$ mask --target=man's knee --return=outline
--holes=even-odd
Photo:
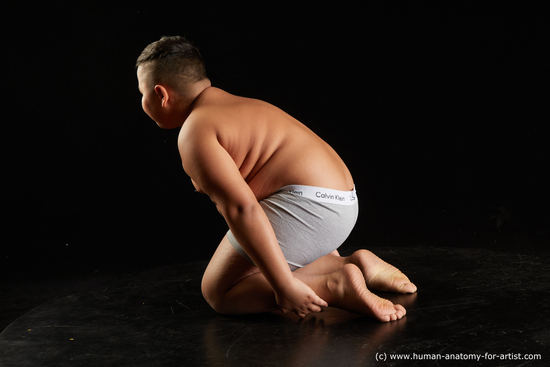
[[[224,297],[225,293],[218,287],[216,287],[215,282],[210,281],[206,273],[202,280],[201,287],[202,294],[207,303],[217,312],[223,314],[227,314],[229,313],[227,309],[226,304],[224,301]]]
[[[201,291],[204,298],[209,305],[215,310],[219,312],[218,310],[219,308],[218,304],[220,303],[219,301],[219,297],[217,296],[215,288],[211,283],[208,278],[206,274],[205,275],[202,280],[201,287]]]

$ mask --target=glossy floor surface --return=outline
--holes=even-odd
[[[406,273],[419,288],[418,293],[411,295],[380,294],[407,307],[407,316],[396,322],[384,323],[330,308],[301,320],[292,315],[272,314],[232,317],[215,314],[204,301],[200,292],[200,281],[206,262],[163,267],[137,272],[89,278],[66,285],[61,279],[54,297],[12,321],[0,335],[0,366],[311,366],[432,366],[455,365],[541,366],[550,364],[550,263],[549,257],[475,249],[415,247],[411,248],[380,248],[371,250]]]

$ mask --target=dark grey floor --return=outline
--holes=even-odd
[[[550,362],[550,264],[548,257],[473,249],[414,247],[371,249],[382,258],[399,267],[417,284],[419,291],[413,295],[382,295],[408,308],[407,317],[395,322],[383,323],[330,308],[321,314],[311,315],[302,320],[292,315],[273,314],[233,317],[218,315],[207,306],[200,293],[200,281],[206,262],[162,267],[146,271],[69,280],[50,281],[47,286],[55,297],[21,315],[14,310],[7,310],[15,319],[0,335],[0,366],[282,366],[364,366],[379,365],[434,366],[453,365],[544,366]],[[405,363],[393,358],[410,358]],[[445,358],[460,358],[453,363]]]

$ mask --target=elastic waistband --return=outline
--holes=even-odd
[[[297,195],[303,196],[318,202],[330,203],[342,205],[354,205],[357,201],[356,191],[355,188],[351,191],[342,191],[311,186],[295,185],[288,185],[281,188],[279,191],[283,191],[290,192]]]

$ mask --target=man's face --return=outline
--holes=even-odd
[[[139,89],[142,94],[142,107],[145,113],[152,119],[161,127],[163,126],[160,121],[162,116],[161,110],[162,98],[155,92],[149,72],[143,66],[139,66],[137,71],[138,85]]]

